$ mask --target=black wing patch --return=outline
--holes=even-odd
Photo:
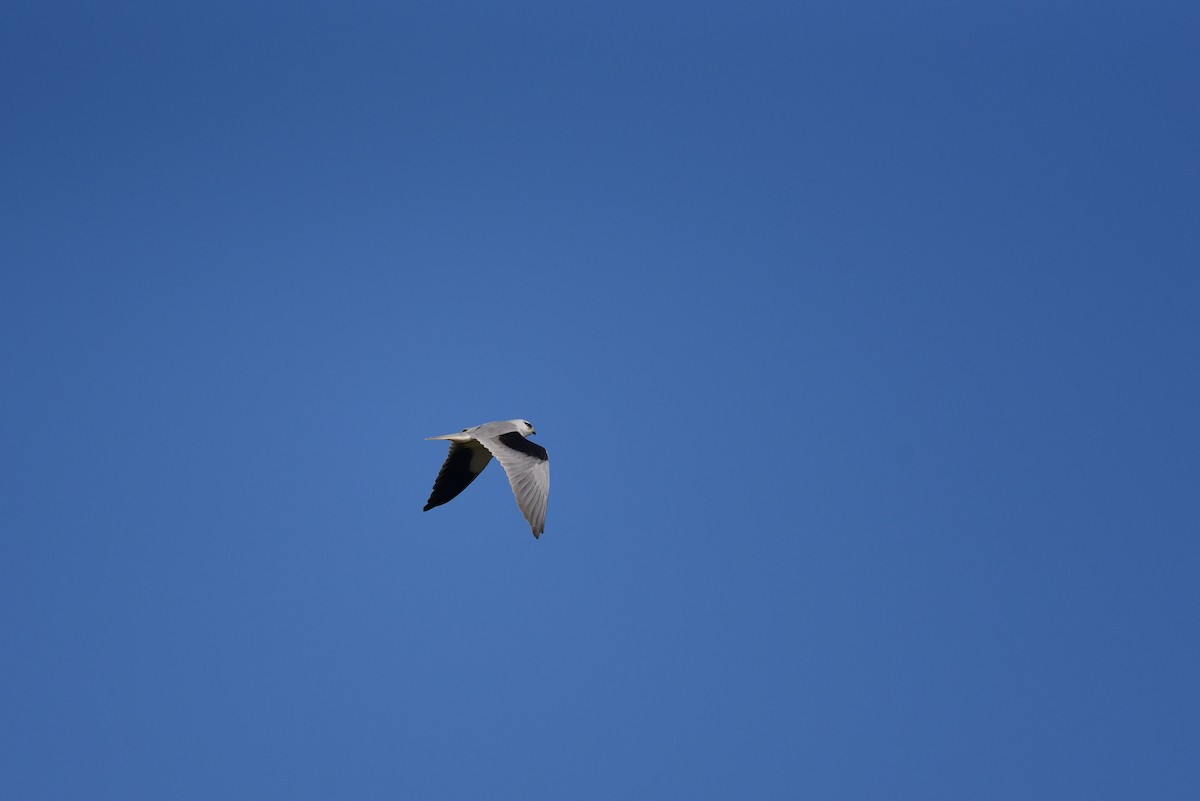
[[[423,511],[448,503],[469,486],[491,459],[491,454],[481,446],[453,443],[450,447],[449,454],[436,479],[429,499]]]
[[[507,432],[496,437],[502,444],[511,449],[533,457],[542,461],[548,461],[548,454],[546,449],[536,443],[529,440],[517,432]]]

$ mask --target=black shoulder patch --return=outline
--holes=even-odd
[[[546,449],[536,443],[529,440],[517,432],[510,432],[499,435],[497,439],[507,447],[543,461],[548,461],[548,454]]]

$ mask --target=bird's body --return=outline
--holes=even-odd
[[[456,497],[479,475],[493,457],[499,460],[509,479],[516,499],[536,538],[543,532],[548,502],[549,482],[548,456],[546,450],[525,437],[536,432],[528,421],[518,419],[492,422],[465,429],[458,433],[426,438],[432,440],[447,440],[451,442],[449,453],[438,475],[424,511],[444,504]]]

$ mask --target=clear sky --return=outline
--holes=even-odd
[[[22,801],[180,799],[1193,799],[1200,782],[1200,369],[1200,7],[1193,2],[639,3],[9,3],[0,14],[0,797]],[[423,437],[512,416],[532,420],[552,463],[547,533],[535,541],[495,463],[454,503],[421,513],[446,447]]]

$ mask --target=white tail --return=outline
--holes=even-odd
[[[441,435],[425,438],[428,440],[448,440],[458,442],[466,442],[472,439],[471,435],[461,432],[458,433]]]

